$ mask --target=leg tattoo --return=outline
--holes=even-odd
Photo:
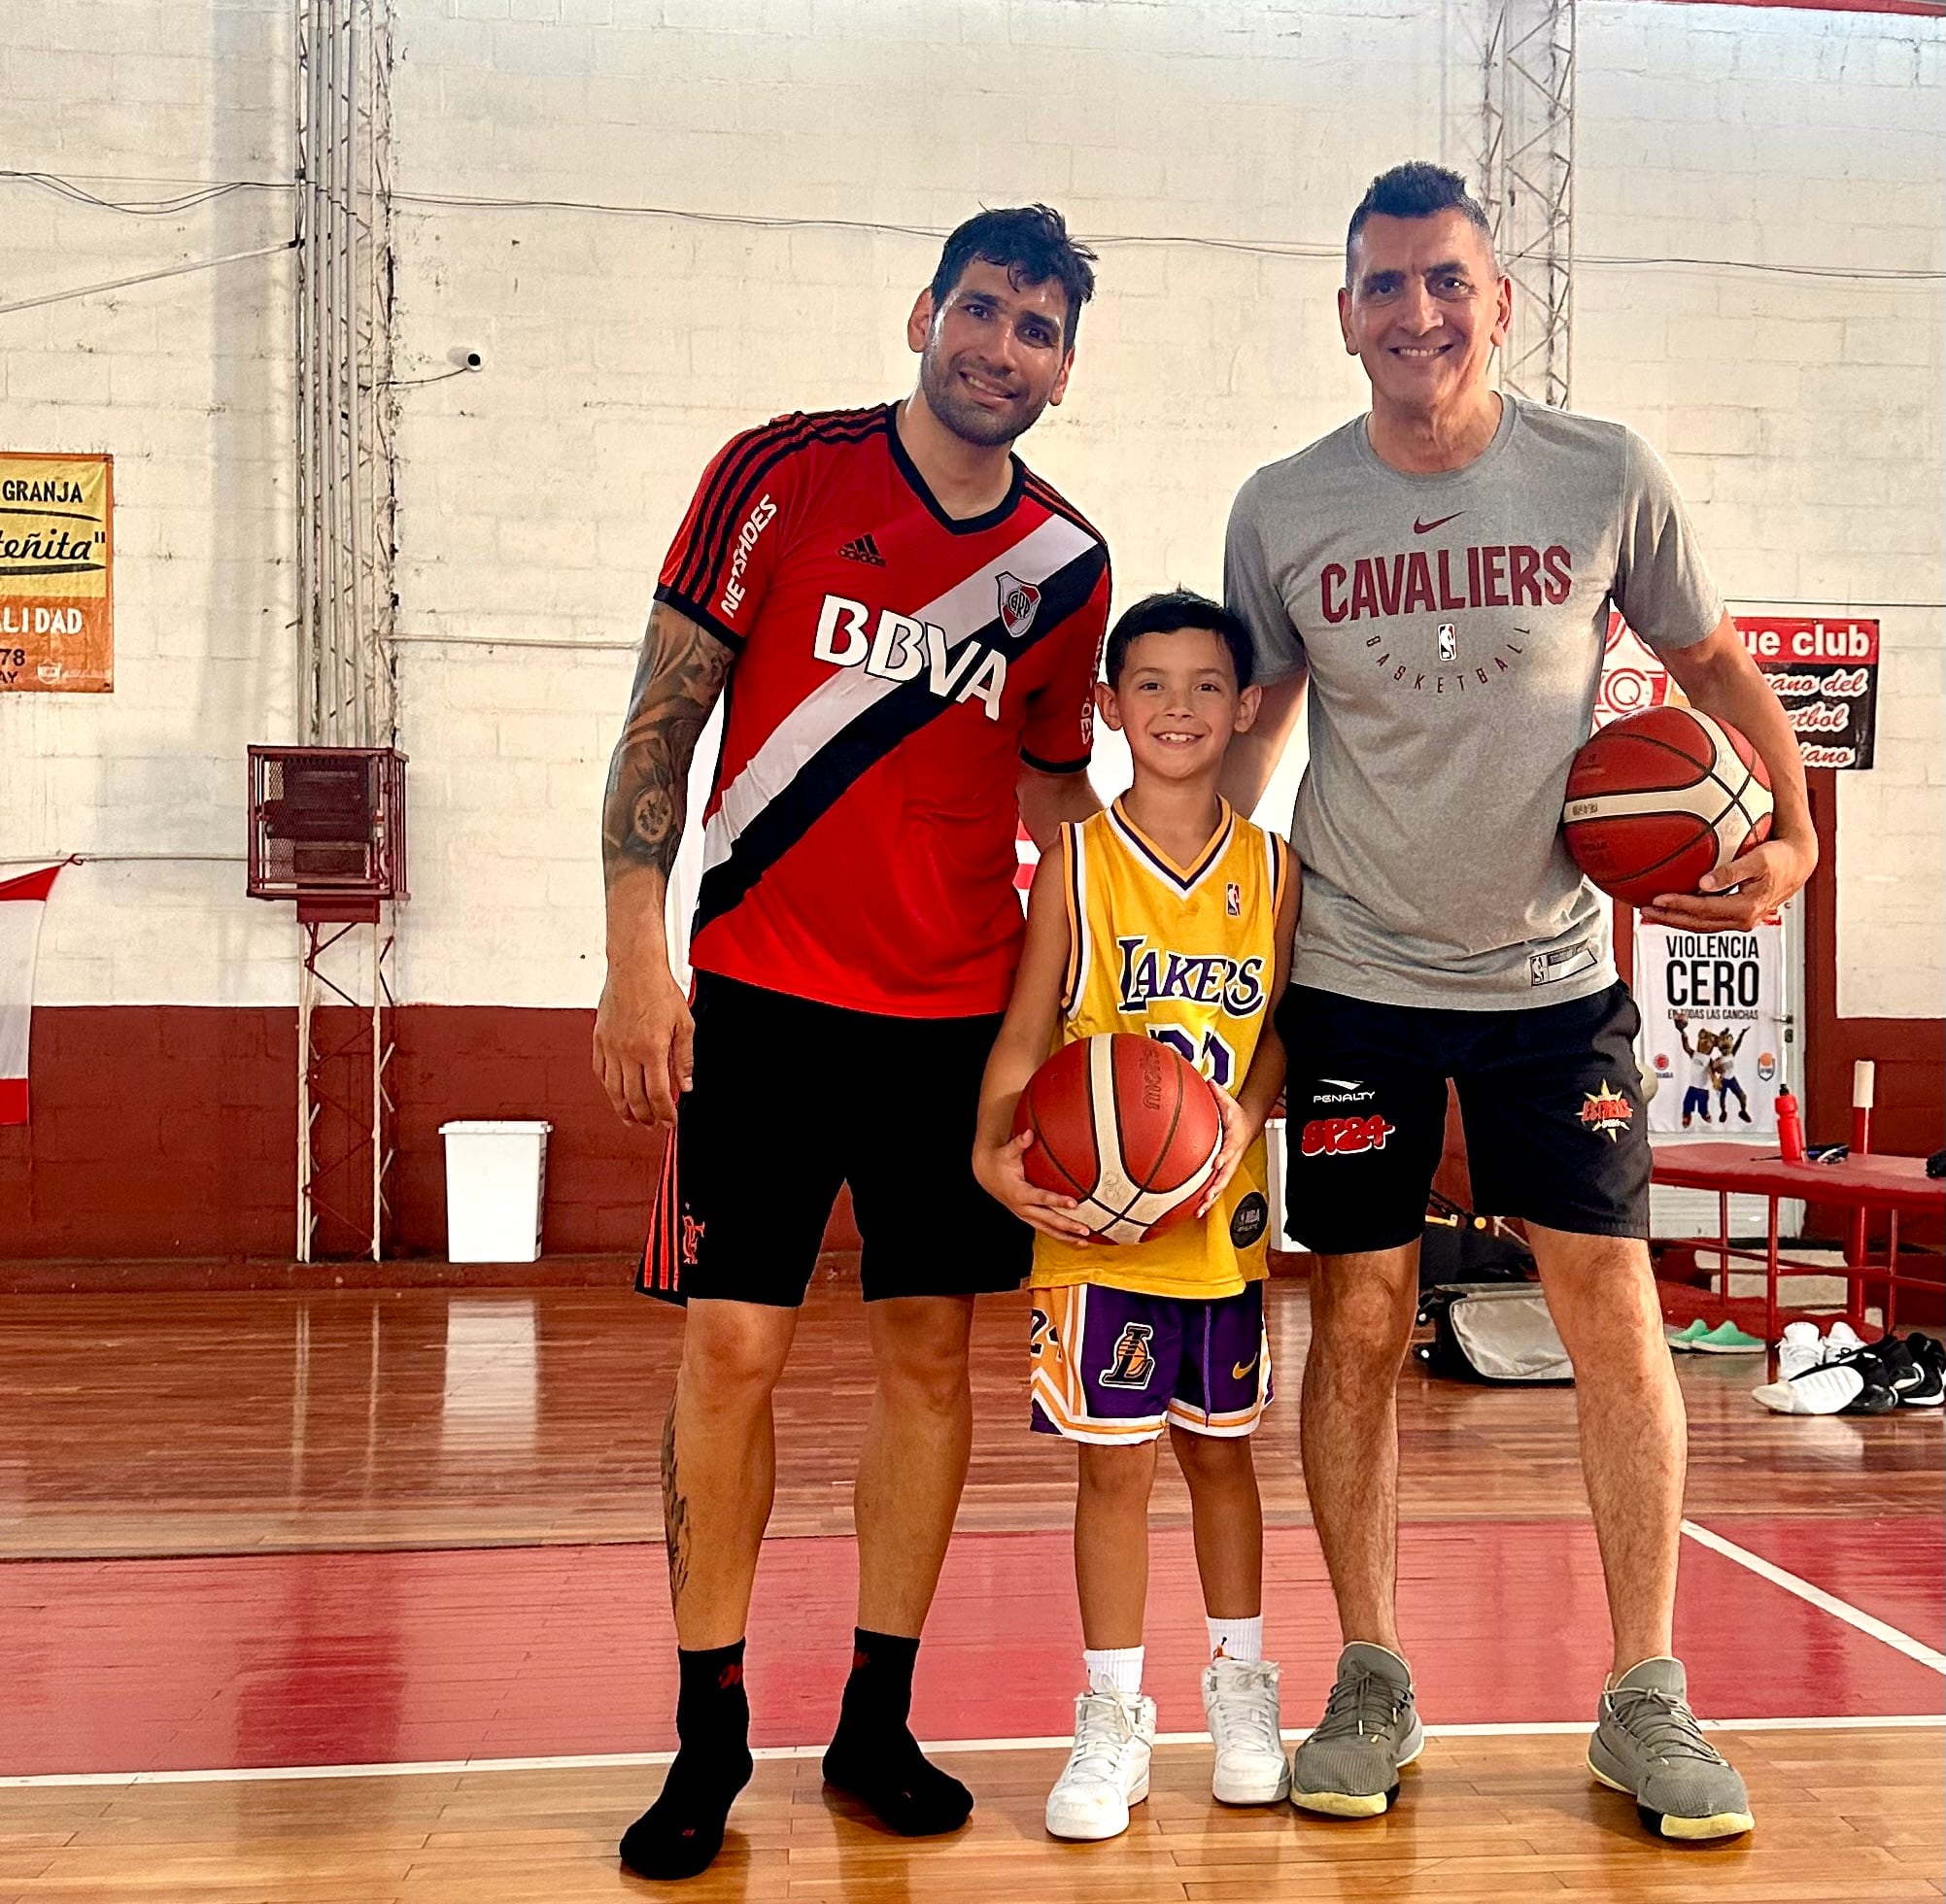
[[[675,1426],[676,1397],[672,1396],[664,1426],[661,1449],[661,1470],[665,1529],[672,1611],[679,1607],[689,1574],[689,1535],[686,1500],[682,1491],[678,1468]]]

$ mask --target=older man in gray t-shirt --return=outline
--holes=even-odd
[[[1372,384],[1371,411],[1246,482],[1229,524],[1225,593],[1251,630],[1266,690],[1256,728],[1233,743],[1226,791],[1240,811],[1252,811],[1309,694],[1310,761],[1292,821],[1304,890],[1291,984],[1277,1014],[1288,1070],[1288,1227],[1319,1252],[1302,1411],[1305,1477],[1346,1643],[1328,1710],[1292,1763],[1293,1802],[1334,1816],[1385,1810],[1423,1737],[1394,1620],[1397,1453],[1394,1390],[1416,1309],[1417,1241],[1443,1139],[1448,1080],[1457,1085],[1478,1207],[1525,1221],[1551,1309],[1575,1366],[1585,1470],[1608,1584],[1615,1654],[1588,1762],[1677,1839],[1733,1836],[1753,1824],[1743,1783],[1695,1728],[1671,1633],[1687,1434],[1645,1244],[1650,1160],[1632,1041],[1640,1021],[1612,962],[1606,905],[1568,858],[1558,825],[1571,757],[1588,735],[1610,612],[1619,607],[1695,704],[1743,731],[1766,760],[1778,799],[1773,836],[1697,893],[1663,895],[1643,916],[1699,932],[1748,927],[1800,887],[1817,860],[1794,736],[1710,583],[1674,483],[1650,448],[1622,426],[1498,394],[1488,373],[1512,305],[1484,217],[1455,174],[1414,163],[1379,178],[1351,220],[1339,321]]]
[[[1650,448],[1621,425],[1506,397],[1489,444],[1460,469],[1422,473],[1394,470],[1374,451],[1362,417],[1247,480],[1232,511],[1225,593],[1252,630],[1263,683],[1308,673],[1311,761],[1298,796],[1292,838],[1305,869],[1304,920],[1293,975],[1297,983],[1385,1003],[1485,1009],[1579,999],[1614,983],[1605,905],[1569,858],[1559,825],[1569,761],[1589,733],[1611,603],[1662,655],[1706,641],[1724,616],[1669,475]]]

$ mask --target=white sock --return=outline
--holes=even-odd
[[[1259,1616],[1224,1619],[1205,1617],[1212,1659],[1220,1656],[1244,1663],[1261,1663],[1263,1656],[1263,1617]]]
[[[1084,1649],[1083,1659],[1091,1693],[1113,1692],[1132,1698],[1140,1695],[1144,1652],[1144,1646],[1131,1648],[1105,1649]]]

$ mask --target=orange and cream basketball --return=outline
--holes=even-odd
[[[1032,1182],[1077,1200],[1072,1214],[1102,1242],[1137,1244],[1188,1214],[1212,1173],[1223,1134],[1213,1093],[1199,1073],[1179,1054],[1151,1038],[1113,1032],[1065,1045],[1039,1069],[1021,1095],[1013,1128],[1036,1136],[1022,1162]]]

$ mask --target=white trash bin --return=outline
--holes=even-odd
[[[456,1121],[444,1123],[439,1132],[445,1140],[448,1224],[448,1259],[453,1262],[523,1262],[538,1260],[544,1201],[546,1151],[551,1123],[533,1120]]]

